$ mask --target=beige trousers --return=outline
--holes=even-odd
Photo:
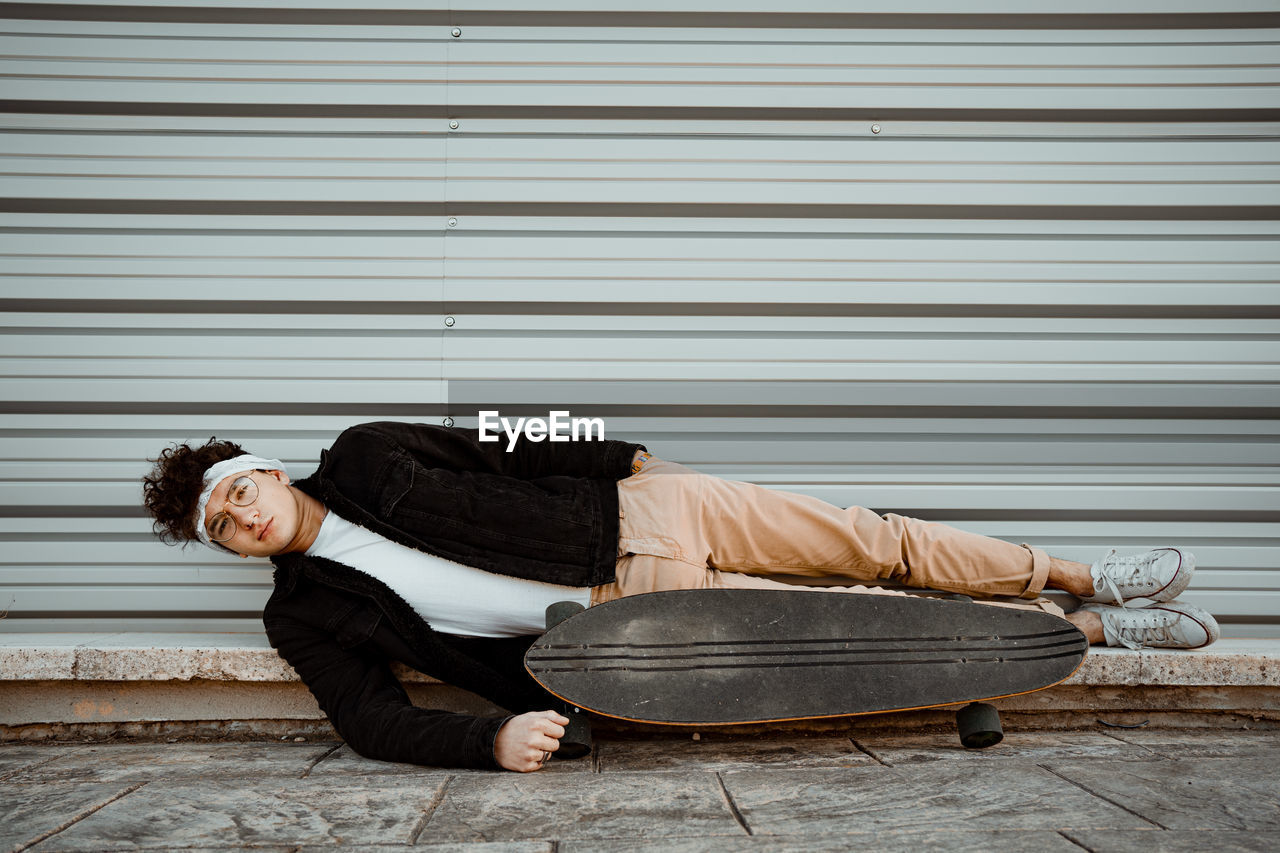
[[[862,584],[881,581],[984,598],[992,596],[1018,597],[1025,602],[981,601],[985,604],[1043,611],[1062,617],[1061,607],[1039,596],[1048,578],[1049,559],[1045,551],[895,514],[880,515],[859,506],[843,509],[819,499],[711,476],[656,457],[646,462],[641,472],[618,482],[620,527],[616,581],[592,589],[592,605],[624,596],[664,590],[716,588],[803,589],[872,594],[907,595],[903,592]],[[807,586],[770,579],[761,575],[850,580],[860,583],[844,586]]]

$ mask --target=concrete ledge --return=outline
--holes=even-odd
[[[151,633],[87,634],[65,633],[0,633],[0,677],[5,681],[55,680],[90,681],[189,681],[195,679],[218,681],[279,682],[299,682],[297,675],[269,644],[265,634],[205,633],[173,634]],[[397,663],[395,674],[405,682],[440,683],[430,677]]]
[[[137,633],[101,634],[14,633],[0,635],[0,677],[5,681],[59,680],[90,681],[185,681],[196,679],[217,681],[298,682],[297,675],[268,644],[265,635],[216,633],[169,634]],[[1064,685],[1155,686],[1280,687],[1280,640],[1224,639],[1201,650],[1132,650],[1094,646],[1081,667]],[[439,683],[433,678],[396,664],[397,676],[410,683]]]
[[[324,721],[324,716],[307,689],[261,634],[160,634],[144,633],[88,634],[0,634],[0,740],[33,738],[53,732],[144,723],[197,721],[216,727],[251,721]],[[1036,718],[1041,726],[1071,727],[1073,718],[1108,713],[1116,720],[1160,719],[1171,725],[1204,725],[1207,714],[1231,722],[1280,721],[1280,640],[1225,640],[1199,651],[1131,650],[1095,647],[1072,678],[1047,690],[995,700],[1004,713]],[[498,709],[478,698],[398,664],[394,668],[416,705],[473,713],[499,713]],[[944,723],[950,712],[925,711],[876,716],[884,726],[907,727]],[[826,728],[849,724],[845,722],[803,722],[799,728]]]

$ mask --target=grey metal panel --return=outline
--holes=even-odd
[[[483,138],[464,132],[451,143],[448,182],[450,202],[566,202],[663,203],[679,199],[706,204],[754,204],[770,197],[786,204],[901,204],[1183,205],[1192,186],[1199,205],[1274,204],[1280,172],[1277,145],[1265,142],[1160,142],[1136,147],[1118,140],[1010,142],[943,140],[920,141],[679,138],[638,140],[611,138]]]
[[[0,311],[0,612],[0,628],[249,630],[270,586],[270,570],[197,548],[181,552],[155,543],[136,507],[143,460],[171,440],[233,437],[305,474],[344,425],[375,418],[473,421],[481,406],[529,416],[557,407],[606,417],[610,433],[714,473],[942,521],[1079,560],[1174,541],[1193,547],[1202,565],[1188,598],[1222,616],[1229,636],[1275,635],[1280,619],[1277,348],[1280,11],[1273,2],[1164,0],[1059,4],[992,0],[956,9],[942,0],[849,5],[835,0],[703,0],[674,4],[457,0],[446,9],[389,1],[355,10],[339,0],[114,4],[105,0],[48,18],[0,18],[5,98],[18,101],[0,124]]]
[[[450,49],[449,87],[466,87],[469,108],[516,104],[555,107],[608,106],[618,108],[788,109],[857,108],[864,110],[1006,110],[1011,102],[1047,110],[1259,109],[1267,105],[1267,89],[1278,84],[1277,71],[1248,56],[1239,57],[1240,68],[1222,67],[1225,55],[1240,53],[1230,46],[1200,52],[1199,61],[1212,69],[1125,67],[1135,50],[1131,45],[1044,47],[1037,52],[989,47],[976,56],[971,46],[964,53],[968,68],[936,56],[936,44],[885,48],[851,64],[847,45],[810,45],[765,49],[756,44],[715,47],[700,44],[670,45],[657,57],[648,45],[609,45],[575,54],[575,62],[564,62],[560,45],[484,44],[485,31],[467,31],[476,38]],[[1159,50],[1146,57],[1138,56],[1152,65],[1169,59]],[[512,75],[511,63],[527,66],[527,74]],[[1179,62],[1197,63],[1183,55]]]

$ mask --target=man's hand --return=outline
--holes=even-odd
[[[559,739],[565,735],[564,727],[571,721],[557,712],[549,711],[531,712],[516,716],[505,722],[498,732],[494,747],[495,759],[502,768],[519,772],[531,772],[539,769],[551,753],[559,749]]]

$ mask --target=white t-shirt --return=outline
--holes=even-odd
[[[435,630],[451,634],[486,637],[507,637],[542,633],[545,629],[546,606],[559,601],[574,601],[590,606],[590,588],[571,587],[499,575],[435,556],[399,544],[328,512],[307,554],[337,561],[381,580],[407,602]]]

